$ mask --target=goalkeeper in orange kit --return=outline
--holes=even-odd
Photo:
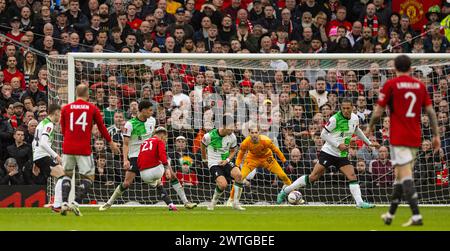
[[[287,168],[289,164],[284,155],[279,148],[274,145],[271,139],[264,135],[260,135],[260,131],[258,126],[252,126],[249,131],[250,135],[242,142],[236,160],[236,166],[239,167],[245,156],[244,163],[241,170],[242,179],[245,179],[250,172],[259,167],[265,168],[272,173],[277,175],[278,178],[286,185],[291,185],[291,181],[273,156],[274,151],[283,164],[283,167]],[[230,194],[230,197],[227,204],[231,203],[235,197],[233,188]],[[240,198],[241,194],[238,194],[236,198]]]

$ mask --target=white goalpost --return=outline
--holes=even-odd
[[[172,166],[184,188],[188,199],[197,203],[209,202],[216,185],[207,167],[202,166],[200,150],[200,141],[203,134],[218,127],[223,114],[232,114],[235,119],[238,144],[248,135],[248,123],[256,122],[283,152],[293,166],[293,170],[286,170],[291,180],[311,172],[317,157],[317,153],[323,141],[317,136],[331,114],[339,109],[339,102],[344,96],[352,99],[363,127],[368,123],[380,89],[386,80],[394,76],[393,59],[399,54],[202,54],[70,53],[64,56],[47,56],[49,91],[49,103],[66,104],[75,101],[75,86],[81,83],[89,84],[91,94],[91,101],[99,107],[113,140],[122,144],[121,130],[125,122],[137,113],[137,103],[142,100],[151,100],[157,126],[164,126],[169,130],[168,151]],[[450,146],[442,145],[443,151],[430,157],[428,142],[430,131],[426,117],[422,117],[423,123],[423,145],[415,164],[414,177],[421,204],[450,205],[450,190],[448,184],[448,164]],[[393,170],[376,150],[366,148],[355,138],[350,145],[349,158],[356,168],[364,200],[379,204],[388,204],[391,193]],[[117,186],[125,177],[122,156],[112,154],[103,140],[98,138],[98,131],[94,127],[92,143],[96,169],[96,177],[93,187],[83,204],[98,204],[106,202]],[[409,54],[413,62],[413,75],[420,79],[426,84],[436,110],[440,114],[439,104],[447,99],[441,93],[444,80],[450,83],[450,54]],[[304,199],[310,204],[342,205],[354,204],[344,176],[336,169],[331,168],[314,186],[300,189]],[[245,205],[273,205],[283,183],[267,170],[259,169],[245,183],[241,201]],[[160,203],[155,189],[150,187],[138,178],[115,204],[156,205]],[[380,121],[373,138],[385,146],[389,146],[389,121]],[[316,90],[316,80],[328,83],[338,83],[328,95]],[[62,138],[60,132],[55,138],[54,147],[60,154]],[[167,189],[174,201],[180,203],[174,189]],[[48,196],[52,196],[54,183],[49,181]],[[229,197],[230,186],[221,201],[225,202]],[[168,181],[163,180],[165,186],[169,186]],[[450,137],[449,131],[443,137]]]

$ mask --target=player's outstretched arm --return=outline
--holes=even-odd
[[[425,107],[425,112],[427,113],[430,120],[430,126],[432,129],[433,137],[432,142],[434,150],[434,151],[436,154],[439,150],[441,146],[439,130],[438,126],[438,122],[437,118],[436,113],[432,105],[429,105]]]
[[[378,148],[380,145],[377,143],[376,142],[374,143],[371,142],[364,133],[359,127],[360,126],[358,126],[355,131],[355,133],[358,137],[359,138],[365,142],[363,143],[365,143],[369,146]]]
[[[239,167],[243,159],[245,154],[247,151],[242,149],[242,147],[238,152],[236,160],[236,164],[235,162],[236,166],[238,166]]]
[[[274,141],[271,141],[269,147],[277,156],[282,162],[282,163],[286,163],[287,159],[286,158],[279,148],[272,142]]]
[[[118,143],[113,142],[111,136],[110,136],[106,127],[103,121],[103,119],[99,110],[96,106],[95,108],[94,117],[95,124],[96,123],[99,130],[99,131],[104,139],[109,143],[111,150],[114,154],[120,154],[120,149],[117,144]]]
[[[126,136],[124,136],[123,139],[123,147],[122,152],[123,150],[123,156],[124,168],[125,170],[129,170],[130,168],[130,163],[128,159],[129,145],[130,138]]]

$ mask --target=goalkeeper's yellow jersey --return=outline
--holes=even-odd
[[[239,166],[241,163],[245,153],[247,152],[247,158],[254,159],[259,159],[273,156],[273,151],[283,163],[287,160],[284,155],[279,148],[274,145],[271,139],[263,135],[259,135],[259,142],[255,144],[251,142],[251,137],[249,136],[242,142],[240,148],[236,161],[236,165]]]

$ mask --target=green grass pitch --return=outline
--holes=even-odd
[[[357,209],[353,207],[325,207],[303,206],[289,206],[287,207],[247,207],[247,211],[236,211],[228,207],[217,207],[215,211],[209,211],[204,207],[199,207],[192,210],[181,208],[176,212],[171,212],[162,207],[134,208],[113,208],[105,212],[99,212],[97,208],[81,208],[83,216],[78,217],[71,213],[64,217],[51,211],[47,208],[0,208],[0,230],[62,230],[66,231],[81,230],[180,230],[193,231],[198,230],[237,231],[235,230],[261,231],[296,230],[300,231],[319,230],[327,230],[331,231],[342,230],[382,231],[399,230],[450,230],[450,207],[421,207],[421,212],[424,218],[424,226],[404,228],[400,225],[408,220],[410,213],[409,207],[400,207],[392,226],[385,226],[379,216],[386,211],[387,207],[377,207],[373,209]]]

